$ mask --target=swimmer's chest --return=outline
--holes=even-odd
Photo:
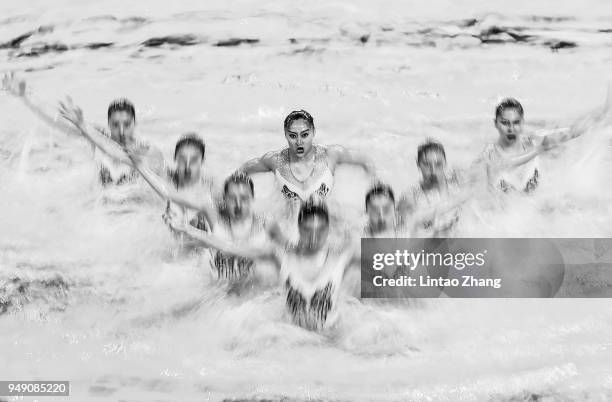
[[[313,330],[318,330],[333,324],[337,318],[340,284],[344,267],[342,258],[327,258],[324,264],[314,269],[308,269],[308,261],[301,261],[299,264],[291,258],[285,260],[285,264],[292,264],[285,267],[285,273],[281,276],[286,294],[285,302],[287,311],[290,315],[293,322],[302,327]]]
[[[506,191],[511,189],[528,192],[536,188],[539,180],[539,156],[535,157],[523,164],[516,166],[509,167],[498,172],[496,176],[496,180],[501,190]],[[534,141],[530,137],[522,139],[518,147],[507,150],[502,150],[497,144],[494,148],[494,158],[499,159],[507,159],[519,157],[532,150],[534,146]]]
[[[255,262],[250,259],[226,254],[218,250],[211,249],[211,268],[213,273],[217,278],[236,279],[249,276],[254,268]],[[251,224],[231,229],[227,225],[221,224],[216,228],[216,234],[222,238],[237,242],[246,242],[252,245],[264,244],[265,240],[265,233],[258,221],[254,219]]]
[[[130,165],[116,161],[100,152],[96,151],[95,155],[100,183],[105,186],[112,184],[119,185],[130,183],[135,181],[138,177],[138,172]]]
[[[289,199],[300,199],[304,200],[308,199],[311,195],[316,194],[320,197],[326,197],[331,190],[333,183],[333,175],[324,159],[321,155],[317,155],[313,164],[290,164],[287,155],[281,155],[276,170],[276,178],[280,185],[282,194]]]
[[[286,288],[290,288],[299,291],[304,297],[311,298],[314,293],[329,286],[333,291],[341,278],[341,273],[343,272],[342,259],[342,255],[333,254],[328,251],[327,254],[314,256],[306,258],[302,256],[297,256],[289,254],[285,256],[281,270],[281,278]]]

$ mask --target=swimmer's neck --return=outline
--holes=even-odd
[[[195,186],[200,180],[200,177],[196,177],[192,176],[189,180],[182,179],[179,177],[177,177],[177,186],[179,190],[185,190]]]
[[[315,147],[314,145],[306,152],[305,152],[303,156],[299,156],[294,152],[292,148],[289,148],[289,159],[290,163],[309,163],[313,161],[314,161],[315,151]]]
[[[503,150],[510,150],[519,149],[521,146],[520,138],[521,140],[521,135],[517,135],[515,140],[511,142],[509,142],[500,137],[497,142],[498,147],[499,147]]]
[[[233,217],[229,216],[228,218],[228,222],[230,226],[230,227],[234,227],[248,225],[253,223],[254,216],[251,212],[251,214],[248,214],[241,217]]]
[[[309,247],[304,244],[301,240],[299,240],[296,249],[296,254],[301,255],[307,257],[313,257],[321,254],[325,252],[330,248],[327,242],[322,242],[319,247],[315,248]]]
[[[436,190],[434,189],[441,190],[446,189],[448,185],[448,184],[445,178],[441,181],[436,178],[437,177],[433,177],[427,180],[422,180],[420,185],[422,190],[427,191]]]

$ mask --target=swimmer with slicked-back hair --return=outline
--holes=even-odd
[[[171,191],[196,199],[202,202],[207,201],[211,204],[216,195],[216,190],[213,179],[204,173],[204,165],[206,153],[206,147],[204,141],[195,133],[191,132],[181,136],[175,145],[174,154],[175,167],[167,169],[165,177],[157,174],[143,163],[141,156],[135,149],[126,146],[124,150],[131,160],[133,166],[162,198],[167,201],[167,209],[172,208],[174,204],[167,195]],[[181,213],[193,226],[201,230],[210,230],[210,224],[204,211],[195,210],[193,214],[189,213],[188,208],[183,205],[178,205]]]
[[[137,148],[149,165],[159,173],[163,172],[164,162],[161,151],[155,147],[141,141],[135,136],[136,118],[135,106],[128,100],[123,98],[114,100],[109,104],[107,112],[108,131],[101,127],[88,124],[84,121],[82,110],[74,105],[69,97],[64,103],[60,102],[60,113],[70,124],[57,120],[44,111],[43,107],[35,103],[26,93],[26,84],[24,80],[20,80],[13,74],[3,76],[3,88],[18,98],[38,117],[50,126],[68,134],[76,134],[83,135],[93,146],[95,158],[99,165],[98,173],[100,182],[103,186],[120,185],[133,182],[138,176],[132,166],[129,158],[121,148],[127,145]]]
[[[456,169],[448,169],[447,165],[445,148],[440,142],[430,139],[418,146],[417,153],[417,165],[421,175],[421,180],[418,184],[411,186],[407,192],[403,194],[398,204],[398,214],[401,224],[409,226],[413,237],[453,237],[460,214],[459,206],[469,198],[471,193],[468,192],[471,183],[464,179]]]
[[[140,163],[135,155],[128,151],[138,171],[157,193],[169,202],[177,205],[183,209],[168,208],[163,216],[172,216],[178,227],[184,229],[176,232],[181,233],[185,232],[187,220],[184,216],[185,209],[197,211],[198,222],[202,221],[206,224],[202,227],[190,221],[189,227],[194,233],[209,232],[226,241],[247,242],[254,247],[267,241],[268,233],[263,217],[256,214],[253,209],[254,191],[254,185],[252,179],[244,173],[235,173],[224,181],[221,199],[217,200],[213,197],[183,191],[167,184],[165,180],[151,171],[148,167]],[[249,280],[254,272],[255,262],[248,258],[241,258],[224,253],[212,246],[207,254],[211,271],[215,278],[226,280],[231,283],[235,284]],[[206,245],[199,241],[199,245]]]
[[[398,224],[396,214],[395,194],[389,185],[380,182],[373,185],[366,194],[365,199],[365,209],[368,220],[363,233],[363,237],[372,237],[389,238],[398,237]]]
[[[273,172],[279,190],[284,198],[292,205],[297,205],[308,200],[313,195],[322,198],[326,198],[333,188],[334,173],[337,166],[343,164],[349,164],[362,167],[372,179],[376,176],[375,167],[368,157],[357,152],[351,151],[340,145],[325,146],[313,143],[316,131],[313,117],[304,110],[292,111],[285,119],[283,126],[288,146],[280,151],[269,152],[262,156],[251,160],[242,165],[238,170],[250,174],[268,172]]]
[[[498,132],[498,137],[497,141],[486,146],[480,157],[476,160],[475,165],[484,163],[486,170],[488,182],[491,188],[507,192],[530,193],[536,189],[541,179],[541,170],[539,164],[539,155],[561,144],[578,137],[595,125],[604,122],[606,118],[612,115],[612,92],[609,86],[607,100],[605,106],[590,113],[578,120],[568,129],[542,136],[538,136],[524,133],[524,110],[522,104],[514,98],[507,98],[501,101],[495,108],[494,124]]]
[[[266,260],[271,262],[279,269],[280,282],[284,289],[286,310],[293,323],[310,330],[320,331],[333,327],[339,317],[340,290],[346,272],[349,268],[358,267],[354,262],[359,259],[359,251],[350,242],[334,245],[328,239],[330,220],[327,208],[323,202],[312,199],[300,205],[297,221],[299,236],[297,244],[283,245],[270,241],[262,245],[254,246],[245,242],[228,241],[212,233],[197,231],[183,224],[180,220],[170,215],[165,216],[166,221],[173,229],[187,234],[209,246],[231,255],[258,260]]]

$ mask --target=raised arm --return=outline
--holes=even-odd
[[[144,165],[138,155],[126,149],[126,152],[129,156],[134,166],[144,179],[158,195],[164,199],[169,200],[181,206],[203,212],[208,223],[213,227],[216,220],[211,218],[215,215],[213,206],[203,200],[195,199],[195,197],[181,193],[167,185],[167,181],[152,171],[151,169]]]
[[[9,74],[5,74],[2,81],[3,89],[22,101],[24,105],[40,119],[48,125],[58,130],[70,135],[80,135],[80,131],[76,128],[71,126],[60,120],[59,121],[45,111],[42,106],[39,105],[26,95],[26,84],[25,80],[18,80],[14,73]]]
[[[60,113],[66,120],[73,124],[76,129],[91,143],[96,147],[114,159],[123,163],[131,164],[131,160],[121,145],[96,130],[86,126],[84,122],[82,109],[74,105],[69,97],[65,103],[60,102]]]
[[[132,160],[124,147],[102,133],[98,130],[87,126],[84,121],[82,110],[73,104],[71,99],[67,98],[66,102],[60,102],[60,112],[64,118],[74,125],[85,138],[94,146],[115,160],[126,164],[133,165]],[[146,145],[139,145],[139,152],[145,155],[148,165],[158,174],[163,172],[165,164],[162,153],[157,148]]]
[[[277,164],[275,163],[278,152],[272,151],[263,155],[263,156],[252,159],[241,165],[237,171],[246,173],[247,174],[271,172],[275,170]]]
[[[222,239],[212,233],[198,230],[184,223],[174,215],[167,212],[164,216],[164,221],[175,231],[179,233],[184,233],[188,236],[202,243],[208,247],[216,249],[226,254],[251,259],[267,259],[275,261],[278,265],[279,261],[276,255],[275,248],[271,243],[264,247],[252,247],[246,244],[240,244]]]
[[[375,166],[369,157],[362,153],[350,150],[340,145],[328,146],[328,156],[329,156],[332,168],[340,164],[348,164],[362,167],[371,178],[376,178],[376,170]]]
[[[548,141],[551,145],[555,146],[578,137],[580,136],[599,123],[604,121],[612,115],[612,83],[608,85],[606,100],[604,106],[598,108],[575,121],[570,128],[553,133],[544,136],[544,141]]]
[[[500,168],[502,169],[514,167],[522,165],[529,162],[541,153],[550,148],[552,145],[544,139],[541,143],[534,146],[533,149],[521,155],[513,157],[504,157],[500,159],[494,164],[496,168]]]

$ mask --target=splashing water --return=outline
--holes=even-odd
[[[119,210],[102,203],[88,144],[43,126],[15,99],[2,94],[3,125],[0,131],[0,326],[1,379],[70,379],[77,400],[218,400],[224,398],[323,400],[533,400],[543,399],[603,400],[612,398],[612,313],[605,299],[430,300],[392,304],[343,300],[341,329],[327,337],[292,326],[284,315],[282,294],[273,287],[239,297],[230,295],[210,278],[200,257],[175,255],[176,242],[159,219],[164,207],[144,186],[130,189],[142,200]],[[0,71],[18,70],[37,98],[51,110],[56,99],[70,93],[91,121],[104,122],[107,103],[121,95],[136,102],[139,135],[161,147],[170,161],[174,143],[184,131],[197,131],[207,140],[207,173],[221,179],[247,159],[283,146],[282,119],[289,110],[305,108],[313,114],[317,127],[316,142],[341,144],[370,153],[382,175],[399,192],[418,180],[415,147],[428,136],[444,142],[450,164],[465,168],[496,135],[491,123],[493,104],[503,96],[515,96],[523,101],[530,130],[559,128],[601,103],[612,66],[609,50],[612,7],[604,0],[550,4],[516,1],[510,10],[499,1],[435,2],[391,2],[386,8],[366,1],[315,2],[287,9],[285,2],[209,2],[181,1],[168,3],[82,2],[71,0],[50,3],[39,1],[0,4]],[[600,125],[543,158],[542,183],[535,196],[503,199],[503,207],[475,202],[462,222],[466,234],[478,237],[611,237],[611,126]],[[347,228],[361,225],[366,179],[360,173],[340,168],[331,199],[341,207]],[[256,177],[258,207],[266,206],[272,191],[271,176]]]

